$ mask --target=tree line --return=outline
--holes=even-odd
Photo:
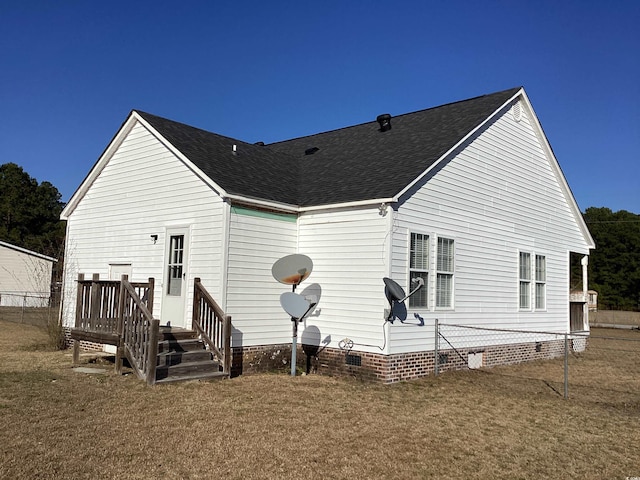
[[[598,291],[598,308],[603,309],[640,311],[640,215],[623,210],[615,212],[605,207],[600,208],[590,207],[582,214],[596,244],[596,249],[591,252],[589,262],[589,288]]]
[[[65,223],[60,220],[60,214],[64,206],[59,192],[56,187],[46,180],[40,183],[15,163],[7,163],[0,166],[0,240],[58,259],[62,259],[64,247]]]
[[[589,264],[589,288],[598,291],[599,309],[640,310],[640,215],[623,210],[616,212],[604,207],[600,208],[589,207],[583,215],[596,244],[596,249],[591,252]],[[59,192],[50,182],[44,181],[40,183],[15,163],[0,164],[0,240],[59,259],[58,271],[62,266],[64,248],[65,224],[59,218],[64,205]],[[579,282],[580,266],[572,266],[572,273],[577,272],[575,280]]]

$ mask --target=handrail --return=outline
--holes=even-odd
[[[223,369],[223,373],[229,374],[231,370],[231,316],[225,314],[201,283],[201,279],[197,277],[194,280],[194,297],[193,306],[192,327],[200,336],[207,345],[210,351],[222,361]]]
[[[124,351],[129,361],[139,378],[146,380],[149,385],[154,385],[156,377],[159,329],[159,319],[154,319],[151,312],[140,298],[131,284],[124,277],[121,282],[121,294],[124,300],[121,314]]]
[[[78,275],[78,287],[75,328],[71,333],[74,340],[74,363],[77,363],[79,343],[77,339],[102,342],[117,345],[116,362],[116,371],[120,372],[122,365],[122,354],[126,355],[137,376],[151,384],[155,383],[159,332],[159,320],[153,318],[153,303],[154,279],[149,277],[148,282],[129,282],[127,276],[123,275],[121,280],[99,280],[99,274],[94,274],[91,280],[85,280],[83,274]]]

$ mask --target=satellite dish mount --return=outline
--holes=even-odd
[[[297,286],[309,276],[313,268],[313,262],[308,256],[300,254],[293,254],[281,258],[274,263],[272,267],[272,275],[278,282],[292,286],[292,291],[284,293],[280,296],[280,302],[282,307],[291,317],[293,323],[292,340],[291,376],[296,376],[297,337],[298,323],[304,319],[314,309],[318,302],[319,298],[312,296],[308,298],[295,293]]]

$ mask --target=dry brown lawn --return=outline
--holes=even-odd
[[[591,351],[571,356],[571,399],[562,399],[562,361],[553,361],[481,371],[452,372],[418,381],[387,386],[315,375],[291,377],[286,374],[253,375],[211,383],[196,382],[148,387],[132,375],[115,376],[109,363],[107,375],[90,375],[73,372],[70,353],[48,350],[46,332],[35,327],[0,321],[0,478],[141,479],[155,478],[320,479],[504,478],[509,479],[571,478],[592,479],[640,476],[640,377],[637,342],[602,340],[607,348],[592,344]],[[640,332],[626,332],[622,335],[640,337]],[[609,364],[622,360],[622,368]]]

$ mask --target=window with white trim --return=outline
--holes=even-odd
[[[519,252],[519,309],[530,309],[531,303],[531,254],[526,252]]]
[[[439,237],[437,244],[437,261],[436,284],[436,307],[441,308],[453,308],[453,287],[454,265],[454,239]]]
[[[425,286],[409,298],[409,307],[418,308],[428,308],[428,289],[429,251],[429,236],[418,233],[411,233],[410,256],[410,285],[413,278],[423,278]]]
[[[535,258],[535,309],[546,309],[546,258],[542,255],[536,255]]]

